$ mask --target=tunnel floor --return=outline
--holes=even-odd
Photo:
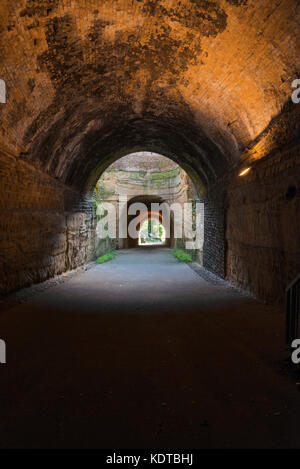
[[[116,259],[106,264],[96,266],[0,314],[0,335],[7,343],[7,365],[0,365],[1,382],[0,403],[0,448],[90,448],[219,448],[258,447],[277,448],[300,447],[300,395],[293,380],[281,367],[284,356],[284,314],[274,306],[267,306],[226,285],[216,285],[204,280],[187,265],[176,260],[168,249],[121,251]]]

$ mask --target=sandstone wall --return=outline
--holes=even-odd
[[[54,179],[2,149],[0,153],[0,295],[34,283],[42,281],[83,264],[92,256],[94,242],[92,228],[93,222],[93,217],[91,209],[88,203],[80,198],[79,193],[68,188]]]
[[[158,196],[168,203],[178,202],[183,203],[188,200],[190,189],[193,185],[187,173],[171,160],[161,155],[149,152],[140,152],[131,154],[119,159],[114,163],[103,173],[96,186],[95,196],[100,200],[104,200],[110,202],[118,201],[120,197],[127,196],[129,200],[134,197],[145,195],[150,196]]]
[[[174,161],[161,155],[156,153],[143,151],[144,152],[132,153],[119,159],[108,168],[110,170],[123,170],[128,171],[129,167],[131,171],[145,170],[146,171],[165,171],[175,169],[179,166],[174,162]]]
[[[284,150],[279,150],[258,162],[247,176],[239,177],[235,173],[229,178],[228,187],[228,202],[226,236],[227,243],[226,258],[226,268],[228,280],[252,292],[259,297],[271,300],[283,300],[285,288],[296,276],[300,271],[300,159],[299,155],[300,145]]]
[[[210,188],[203,199],[205,203],[205,225],[204,266],[210,270],[260,297],[269,300],[282,300],[285,288],[300,271],[300,169],[299,144],[284,150],[280,150],[256,162],[248,176],[238,177],[237,171],[233,172]],[[95,223],[91,204],[76,191],[68,187],[9,152],[2,149],[0,155],[0,293],[2,294],[42,281],[92,260],[96,250]]]

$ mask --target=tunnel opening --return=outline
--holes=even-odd
[[[101,175],[92,194],[92,199],[101,224],[103,224],[102,217],[106,217],[110,208],[117,221],[111,224],[115,227],[115,233],[101,237],[96,248],[96,255],[104,254],[112,249],[117,249],[145,247],[184,247],[191,252],[194,259],[202,263],[203,255],[203,243],[197,247],[192,245],[192,241],[196,238],[196,214],[195,207],[199,197],[194,183],[185,170],[176,162],[160,154],[151,152],[135,152],[120,158],[110,165]],[[187,218],[188,207],[192,207],[190,211],[190,235],[184,222]],[[133,234],[131,231],[134,221],[138,215],[138,219]],[[95,231],[99,234],[99,229]],[[187,242],[189,237],[189,246]]]
[[[139,240],[138,245],[143,247],[150,246],[156,246],[160,247],[165,246],[166,242],[166,233],[163,224],[153,218],[153,214],[151,211],[148,215],[148,219],[143,222],[140,227],[139,234]]]

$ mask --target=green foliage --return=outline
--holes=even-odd
[[[97,210],[99,203],[95,198],[90,199],[92,200],[94,213],[96,216]]]
[[[100,201],[94,198],[90,199],[92,200],[93,206],[94,216],[98,217],[96,218],[101,218],[105,215],[105,211]]]
[[[186,262],[192,262],[192,256],[185,251],[180,249],[173,249],[172,253],[178,260]]]
[[[93,207],[96,208],[97,208],[98,204],[98,201],[93,197],[92,196],[91,200],[93,204]]]
[[[174,169],[163,171],[155,171],[151,173],[151,180],[165,180],[175,178],[180,174],[180,168],[176,168]]]
[[[159,224],[159,237],[162,238],[163,234],[163,228],[161,224]]]
[[[102,264],[113,259],[117,257],[117,253],[115,251],[111,251],[111,252],[105,254],[101,256],[97,259],[97,263],[100,264]]]

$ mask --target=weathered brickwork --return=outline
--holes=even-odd
[[[38,282],[42,281],[83,264],[88,261],[93,251],[92,214],[85,202],[80,208],[78,201],[80,197],[78,193],[68,188],[49,176],[36,169],[7,152],[2,151],[0,155],[0,290],[1,294]]]
[[[13,0],[0,0],[0,76],[7,83],[7,105],[0,107],[0,140],[17,153],[22,152],[26,158],[65,183],[83,188],[91,174],[108,154],[123,156],[135,150],[151,150],[177,158],[178,163],[192,166],[202,174],[204,183],[212,182],[226,170],[228,164],[237,162],[242,151],[267,128],[274,117],[279,114],[291,95],[291,81],[299,75],[299,2],[288,0],[277,2],[269,0],[196,0],[73,0]]]
[[[236,173],[232,175],[228,188],[228,203],[226,237],[228,245],[226,260],[226,270],[228,280],[252,292],[259,297],[269,300],[282,300],[284,296],[284,290],[300,271],[300,145],[284,151],[280,151],[256,164],[248,175],[244,177],[238,177]]]

